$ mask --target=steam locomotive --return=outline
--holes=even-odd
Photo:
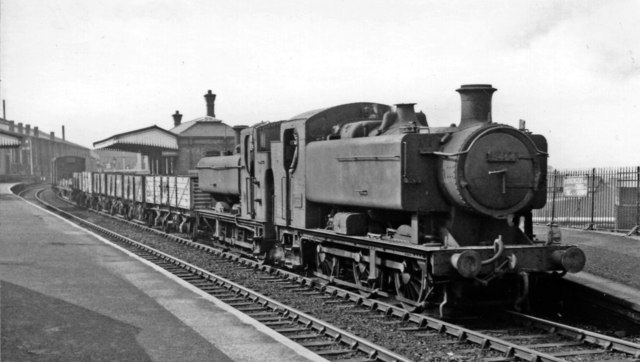
[[[521,303],[527,296],[531,277],[579,272],[585,265],[585,254],[577,247],[534,240],[531,212],[546,203],[547,140],[542,136],[491,121],[492,85],[461,85],[461,123],[447,127],[430,127],[423,112],[415,113],[413,104],[397,104],[395,108],[379,103],[351,103],[304,113],[285,121],[260,124],[241,130],[236,154],[202,158],[197,165],[197,174],[186,176],[136,175],[112,173],[74,173],[79,202],[165,229],[190,233],[193,239],[207,237],[268,261],[303,271],[334,283],[360,290],[364,294],[393,297],[408,308],[443,307],[481,300]]]

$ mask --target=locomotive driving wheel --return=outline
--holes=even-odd
[[[397,298],[405,309],[412,311],[418,310],[423,307],[426,300],[428,288],[427,272],[426,263],[415,260],[405,262],[406,266],[404,271],[394,270],[392,276],[392,282],[395,288]]]
[[[337,256],[328,255],[324,253],[317,253],[317,273],[321,274],[327,278],[331,281],[338,276],[339,271],[340,267],[340,263]]]
[[[375,290],[380,288],[382,283],[382,276],[383,274],[381,269],[377,269],[377,272],[375,278],[369,279],[369,266],[367,263],[360,261],[353,261],[352,269],[353,271],[353,277],[356,285],[361,288],[360,292],[363,296],[368,297],[375,293]]]
[[[352,266],[353,270],[353,275],[356,285],[366,287],[368,287],[369,275],[369,271],[366,263],[354,261]]]

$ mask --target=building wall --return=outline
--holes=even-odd
[[[178,146],[179,148],[174,173],[180,175],[187,175],[189,170],[195,169],[198,161],[206,155],[221,154],[225,152],[233,152],[235,145],[235,137],[232,132],[228,137],[178,137]]]
[[[60,156],[70,155],[90,158],[90,149],[57,139],[51,140],[50,138],[36,137],[32,131],[30,134],[22,133],[16,133],[23,137],[22,144],[19,148],[13,149],[5,149],[0,151],[0,181],[19,180],[26,177],[33,176],[38,179],[48,180],[50,176],[50,166],[52,158]]]
[[[0,148],[0,175],[4,175],[9,174],[10,170],[11,150],[13,149],[7,148]]]
[[[128,171],[148,171],[148,166],[140,153],[101,149],[93,151],[93,153],[97,158],[96,165],[96,169],[100,171],[104,170],[111,171],[115,170],[119,171],[123,170]]]

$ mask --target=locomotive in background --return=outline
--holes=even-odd
[[[585,263],[584,253],[577,247],[534,241],[530,210],[543,207],[546,201],[547,140],[542,136],[491,121],[491,98],[495,89],[489,85],[465,85],[458,89],[462,100],[461,123],[447,127],[429,127],[425,114],[415,112],[412,104],[399,104],[394,108],[378,103],[354,103],[308,112],[286,121],[259,124],[242,130],[237,154],[202,158],[197,165],[197,176],[152,176],[94,173],[77,173],[81,202],[170,230],[188,232],[195,238],[205,235],[272,262],[303,270],[326,280],[382,296],[392,295],[409,308],[440,306],[477,301],[523,302],[527,295],[531,276],[580,271]]]
[[[78,174],[83,172],[87,169],[86,165],[87,161],[83,156],[57,156],[51,160],[50,173],[50,179],[59,194],[66,198],[72,198],[72,194],[79,191],[79,185],[73,181],[78,179]]]

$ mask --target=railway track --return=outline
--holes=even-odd
[[[323,356],[337,360],[385,360],[430,359],[431,354],[422,354],[415,349],[446,349],[445,357],[462,360],[510,361],[514,360],[537,361],[594,360],[610,359],[631,361],[640,359],[640,345],[600,334],[521,314],[510,313],[509,318],[520,321],[517,328],[512,323],[496,329],[486,327],[496,323],[477,321],[466,327],[423,315],[411,313],[387,303],[365,298],[360,295],[308,278],[274,268],[223,250],[192,242],[176,235],[170,235],[127,221],[131,226],[160,235],[177,243],[164,243],[168,245],[184,245],[206,253],[206,269],[178,259],[160,251],[96,225],[96,230],[126,241],[128,248],[135,248],[137,253],[144,249],[145,258],[167,268],[176,275],[247,314]],[[407,344],[415,345],[413,349],[391,344],[388,349],[376,350],[375,344],[357,336],[362,334],[370,339],[376,339],[376,331],[349,333],[339,328],[323,326],[323,314],[314,309],[306,313],[243,287],[239,284],[211,274],[210,265],[231,272],[242,280],[253,280],[253,284],[277,286],[281,292],[302,296],[313,304],[325,306],[343,318],[355,318],[374,329],[380,327],[378,339],[385,339],[385,335],[393,335]],[[272,290],[268,291],[280,300],[284,297]],[[397,355],[389,350],[397,351],[408,358]],[[310,314],[322,316],[316,319]],[[92,224],[81,220],[84,225]]]
[[[328,359],[343,361],[410,361],[384,348],[338,328],[326,322],[263,295],[243,286],[156,249],[98,225],[80,218],[45,201],[40,198],[41,189],[35,195],[36,200],[49,209],[84,226],[88,229],[108,237],[136,255],[161,267],[176,276],[268,326],[319,355]],[[233,258],[223,258],[217,262],[233,263]],[[263,278],[264,281],[277,281]]]

